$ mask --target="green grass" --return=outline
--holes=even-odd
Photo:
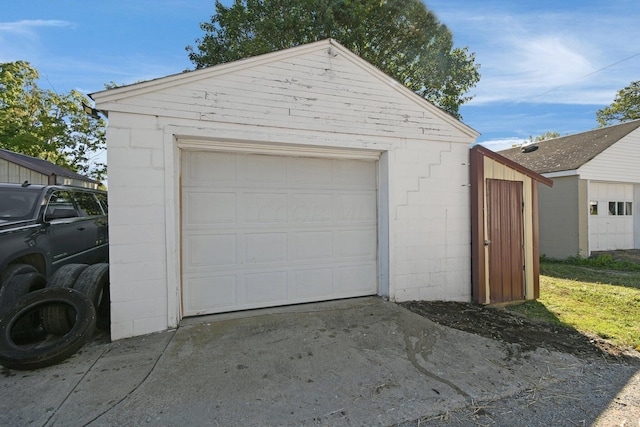
[[[596,265],[588,262],[578,262],[574,259],[563,262],[542,260],[541,264],[540,297],[538,301],[531,301],[508,308],[523,313],[529,317],[541,319],[553,323],[568,325],[581,332],[599,336],[621,346],[634,348],[640,351],[640,270],[640,266],[621,264]]]

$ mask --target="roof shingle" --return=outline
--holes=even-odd
[[[538,146],[535,150],[524,152],[523,147],[519,147],[498,151],[501,155],[522,165],[538,173],[546,173],[575,170],[591,160],[615,143],[633,131],[640,127],[640,120],[632,121],[576,134],[542,141],[525,147]]]

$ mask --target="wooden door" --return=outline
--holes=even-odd
[[[489,272],[490,303],[520,300],[525,299],[524,272],[524,234],[523,211],[523,184],[519,181],[510,181],[487,179],[487,215],[488,225],[486,246],[488,246]]]

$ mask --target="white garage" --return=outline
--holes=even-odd
[[[183,317],[375,294],[396,301],[433,299],[471,301],[469,149],[478,134],[331,39],[247,59],[92,94],[97,109],[108,114],[107,143],[109,172],[110,226],[111,334],[113,340],[177,327]]]
[[[182,286],[183,311],[185,316],[377,294],[377,158],[360,160],[284,156],[260,154],[183,151],[182,156],[182,245],[183,249]]]

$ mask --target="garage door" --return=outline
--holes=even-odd
[[[597,251],[623,249],[633,249],[634,239],[633,214],[635,210],[633,203],[633,184],[619,184],[597,183],[592,182],[589,187],[590,197],[589,223],[590,251]]]
[[[377,162],[372,160],[331,159],[196,151],[182,151],[182,313],[186,316],[377,294]]]

